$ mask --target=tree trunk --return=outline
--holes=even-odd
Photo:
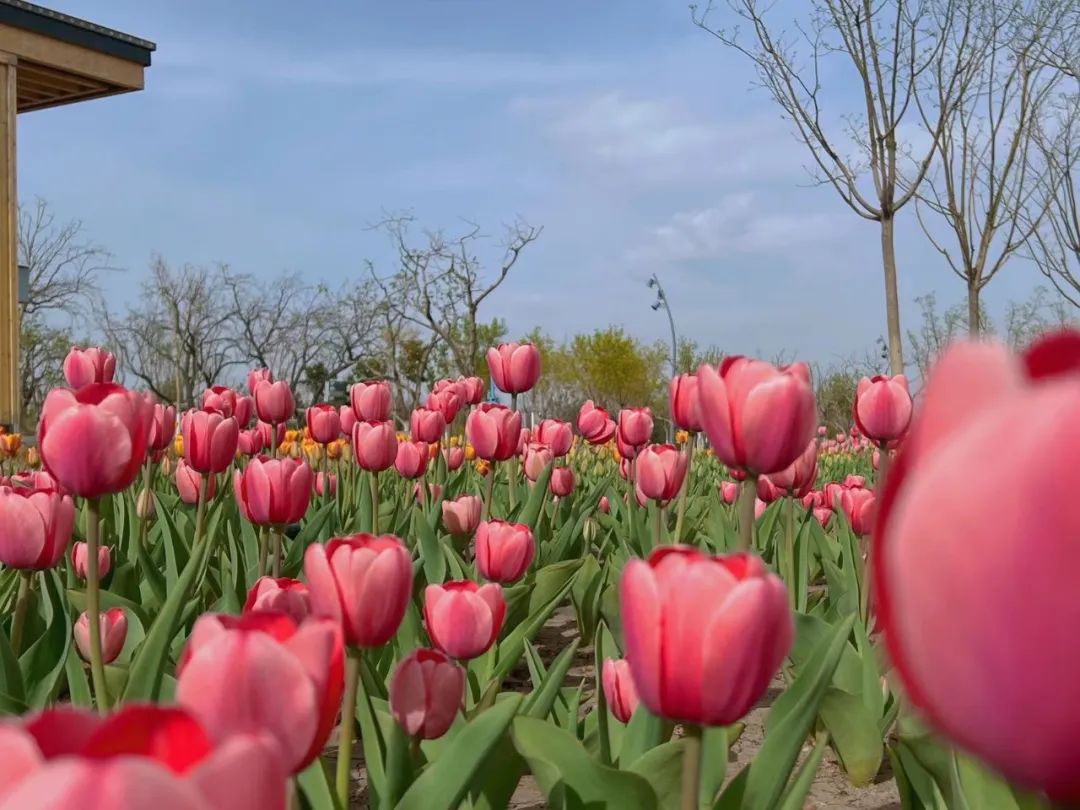
[[[904,373],[904,367],[896,264],[894,238],[894,217],[890,213],[880,220],[887,321],[887,339],[891,374],[895,375]]]
[[[979,299],[980,291],[978,283],[969,274],[969,279],[967,287],[968,315],[968,331],[970,336],[976,337],[981,333],[980,303]]]

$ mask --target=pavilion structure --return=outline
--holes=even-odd
[[[20,0],[0,0],[0,424],[11,430],[19,430],[21,405],[19,349],[20,319],[18,254],[18,205],[16,175],[16,135],[18,114],[143,89],[145,69],[150,66],[154,43]]]

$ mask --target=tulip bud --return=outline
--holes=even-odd
[[[398,664],[391,682],[389,693],[390,712],[408,736],[422,739],[435,739],[444,735],[453,723],[464,697],[465,677],[464,670],[439,650],[417,649]]]
[[[639,701],[629,664],[625,659],[616,660],[612,659],[605,659],[602,668],[602,685],[605,699],[610,710],[619,722],[625,724],[629,722],[638,705]]]
[[[112,663],[120,654],[124,646],[127,630],[127,620],[125,611],[121,608],[113,608],[102,612],[99,617],[102,659],[104,664]],[[73,636],[79,655],[86,661],[90,661],[91,651],[88,613],[83,612],[74,625]]]
[[[568,497],[572,492],[575,485],[575,477],[572,469],[568,467],[560,467],[553,470],[549,483],[549,487],[552,494],[558,497]]]
[[[455,500],[443,500],[442,505],[442,513],[443,525],[450,534],[459,537],[471,537],[479,525],[483,504],[482,500],[476,496],[468,495],[459,497]]]
[[[452,658],[466,660],[478,657],[487,651],[498,637],[505,615],[506,607],[501,588],[498,584],[491,583],[481,586],[474,582],[462,580],[430,585],[425,589],[424,608],[425,623],[433,644]]]
[[[539,352],[533,343],[504,343],[488,349],[486,358],[492,380],[498,389],[506,393],[514,394],[526,392],[536,384],[541,372],[541,360]]]
[[[154,519],[156,515],[156,505],[152,490],[145,487],[140,490],[136,504],[136,511],[137,515],[141,520],[150,521]]]
[[[480,524],[476,532],[476,558],[477,570],[485,579],[505,584],[513,583],[525,575],[535,556],[536,544],[532,533],[528,525],[511,523],[501,520],[490,520]]]
[[[84,580],[87,578],[87,567],[88,545],[82,542],[78,542],[73,545],[71,556],[74,569],[77,577]],[[105,579],[111,569],[111,553],[109,547],[102,545],[97,548],[98,564],[98,575],[99,581]]]

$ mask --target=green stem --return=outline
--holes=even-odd
[[[98,498],[92,498],[87,501],[87,575],[86,600],[90,647],[91,670],[93,686],[99,713],[105,715],[110,707],[102,653],[100,617],[98,556],[100,527],[99,502]]]
[[[784,567],[783,575],[789,596],[789,605],[793,611],[796,606],[797,577],[795,570],[795,531],[794,498],[789,496],[785,498],[784,511],[785,515],[784,526],[784,547],[783,551]]]
[[[486,521],[491,517],[491,507],[493,495],[495,472],[494,462],[489,467],[487,475],[487,482],[485,498],[482,511],[482,520]]]
[[[697,810],[701,767],[701,727],[696,725],[685,725],[685,729],[682,771],[681,810]]]
[[[152,461],[148,458],[144,465],[143,476],[143,492],[146,492],[149,499],[152,483]],[[148,536],[149,525],[150,521],[148,517],[140,518],[140,529],[138,541],[140,553],[145,548]],[[136,501],[138,502],[138,495]]]
[[[19,582],[11,633],[11,644],[12,650],[17,657],[21,650],[23,633],[28,606],[30,589],[34,572],[29,570],[19,570]]]
[[[201,477],[198,494],[195,529],[194,542],[194,547],[198,547],[204,538],[205,519],[207,506],[207,497],[209,474],[205,474]]]
[[[516,456],[507,464],[507,469],[509,481],[509,495],[510,509],[513,510],[517,506],[518,478],[518,462]],[[511,394],[511,410],[517,411],[517,394]]]
[[[360,664],[359,651],[350,649],[347,653],[345,676],[345,691],[343,696],[336,775],[336,787],[340,808],[349,808],[352,753],[357,699],[360,674]]]
[[[283,533],[280,527],[276,526],[271,529],[271,533],[273,540],[273,554],[272,573],[273,577],[278,578],[281,576],[283,537]]]
[[[279,443],[277,440],[277,421],[271,421],[271,435],[270,439],[271,447],[271,457],[275,460],[278,456],[278,447]]]
[[[738,550],[745,551],[751,548],[753,539],[754,517],[756,494],[756,476],[748,476],[741,486],[737,508],[739,521]]]
[[[675,529],[673,540],[674,543],[681,543],[687,502],[690,486],[690,477],[692,469],[693,452],[696,439],[696,434],[692,434],[691,439],[687,444],[687,468],[680,494],[679,499]]]
[[[884,446],[879,449],[879,459],[878,468],[876,472],[875,479],[876,488],[880,497],[891,463],[891,458],[888,451]]]
[[[653,550],[662,544],[662,524],[664,508],[656,502],[654,512],[653,541]]]
[[[372,509],[371,514],[371,530],[372,534],[377,536],[379,533],[379,486],[378,481],[379,473],[376,471],[372,471],[370,481]]]
[[[322,502],[324,506],[329,502],[331,494],[330,477],[330,469],[327,445],[323,443],[322,448],[322,459],[323,489]]]
[[[269,544],[267,527],[263,526],[259,528],[259,553],[258,576],[261,577],[266,574],[267,568]]]

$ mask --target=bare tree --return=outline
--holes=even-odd
[[[904,371],[894,231],[896,214],[911,201],[930,167],[951,108],[963,94],[971,71],[968,44],[963,38],[947,49],[941,31],[970,28],[970,17],[979,0],[810,0],[806,19],[795,24],[797,34],[791,36],[765,20],[772,3],[755,0],[727,0],[732,11],[751,32],[750,42],[741,38],[739,28],[728,30],[709,25],[713,1],[702,11],[692,5],[693,22],[751,60],[761,84],[794,127],[796,138],[808,148],[812,161],[811,176],[817,185],[830,185],[856,214],[879,225],[882,255],[890,364],[893,374]],[[900,127],[913,117],[922,82],[928,72],[939,77],[940,97],[923,101],[928,143],[917,152],[902,142]],[[830,75],[830,83],[842,90],[830,104],[825,101],[822,74],[825,61],[838,56],[850,72],[860,100],[855,108],[844,108],[843,85]],[[929,114],[932,101],[938,107],[935,115]]]
[[[967,289],[968,331],[974,335],[981,331],[980,293],[1035,233],[1046,210],[1039,183],[1046,166],[1036,142],[1063,73],[1048,63],[1049,54],[1061,36],[1067,8],[1072,4],[1063,0],[985,0],[975,35],[976,73],[966,92],[952,108],[940,133],[938,170],[927,177],[921,189],[916,209],[923,231]],[[947,106],[939,74],[927,77],[937,98],[932,111]],[[922,210],[939,218],[950,238],[945,240]],[[928,114],[920,102],[927,128],[936,124],[935,112]],[[954,38],[970,34],[954,30],[945,34],[950,48]]]
[[[477,373],[481,357],[483,325],[478,322],[478,313],[482,304],[505,280],[526,247],[539,237],[542,229],[519,221],[507,227],[502,242],[497,248],[501,253],[492,273],[485,273],[485,262],[476,254],[488,240],[477,224],[467,222],[464,232],[452,235],[440,230],[426,232],[417,240],[410,231],[415,221],[412,215],[389,215],[373,227],[387,234],[397,254],[398,268],[391,276],[380,276],[369,263],[370,276],[378,285],[392,316],[418,329],[421,341],[437,340],[447,349],[455,373],[468,375]]]
[[[1035,232],[1028,255],[1064,298],[1075,307],[1080,307],[1080,93],[1075,92],[1060,104],[1058,118],[1041,134],[1038,144],[1047,169],[1039,186],[1047,207],[1045,220]]]

